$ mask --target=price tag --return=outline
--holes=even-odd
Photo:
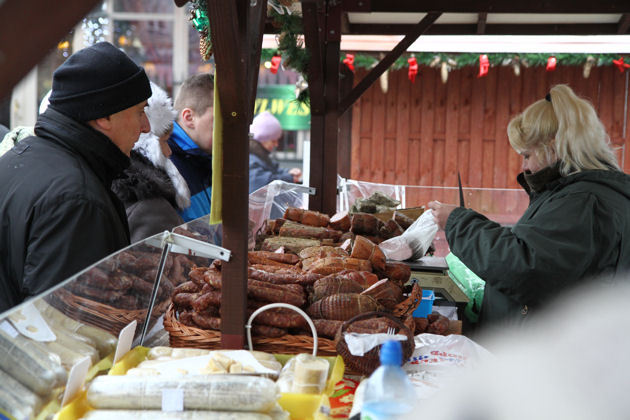
[[[17,330],[6,320],[5,320],[0,323],[0,328],[12,338],[16,338],[19,334]]]
[[[162,389],[162,411],[172,411],[179,412],[184,411],[184,396],[183,389]]]
[[[137,322],[138,321],[134,320],[121,330],[119,334],[119,338],[113,362],[113,364],[117,363],[126,353],[130,351],[135,333]]]
[[[85,357],[71,367],[61,406],[63,407],[75,397],[78,392],[82,389],[89,369],[91,365],[91,361],[89,357]]]

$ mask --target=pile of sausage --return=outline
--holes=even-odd
[[[86,272],[80,275],[78,280],[71,283],[67,286],[68,292],[105,304],[114,308],[127,310],[146,309],[150,300],[159,265],[162,250],[148,247],[142,248],[124,251],[109,259],[102,262]],[[209,260],[177,254],[170,254],[166,260],[157,295],[157,302],[164,302],[170,297],[175,287],[186,281],[190,271],[197,264],[205,262]]]
[[[362,214],[329,216],[313,211],[289,208],[281,219],[267,221],[264,240],[260,242],[262,249],[248,252],[248,309],[250,313],[269,303],[283,302],[302,308],[311,316],[321,337],[333,338],[343,322],[359,314],[377,310],[390,312],[405,299],[403,287],[410,277],[410,268],[404,263],[388,263],[378,245],[367,237],[352,231],[353,226],[364,226],[367,220]],[[176,286],[171,296],[180,322],[186,325],[220,331],[220,309],[222,280],[221,263],[217,260],[207,267],[194,267],[189,274],[189,281]],[[254,320],[252,333],[272,338],[288,334],[310,334],[305,320],[296,312],[289,309],[275,308],[258,314]]]

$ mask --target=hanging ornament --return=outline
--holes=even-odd
[[[379,78],[379,83],[382,91],[385,95],[388,91],[388,79],[389,69],[383,72],[383,73]],[[379,56],[379,60],[381,61],[385,58],[385,54],[380,52]]]
[[[514,56],[511,61],[511,65],[513,69],[515,76],[520,76],[520,65],[521,67],[520,57],[518,56]]]
[[[550,72],[556,70],[557,60],[555,56],[550,56],[547,61],[546,70],[546,71]]]
[[[277,54],[275,54],[271,59],[271,63],[270,70],[272,74],[277,74],[279,68],[282,60],[281,56]]]
[[[295,85],[295,91],[294,89],[296,99],[299,98],[302,93],[303,92],[308,88],[308,84],[307,82],[302,75],[300,75]]]
[[[407,60],[409,64],[408,75],[409,80],[413,83],[415,83],[415,79],[418,73],[418,65],[417,60],[414,55],[407,59],[409,60]]]
[[[441,57],[437,55],[436,55],[429,64],[430,67],[435,68],[439,66],[441,62]]]
[[[444,84],[446,84],[448,79],[449,66],[447,62],[446,61],[442,61],[441,66],[441,79]]]
[[[612,60],[613,63],[618,69],[621,73],[625,72],[626,67],[627,68],[630,68],[630,64],[626,63],[624,63],[624,59],[625,58],[621,57],[617,60]]]
[[[489,60],[487,55],[482,53],[479,57],[479,71],[478,78],[486,76],[488,74],[489,66]]]
[[[346,54],[346,56],[343,60],[343,63],[353,72],[355,71],[354,64],[354,54]]]
[[[596,63],[596,59],[593,56],[589,55],[587,58],[583,68],[583,75],[584,79],[589,78],[593,65]]]

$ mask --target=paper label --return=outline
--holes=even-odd
[[[91,365],[91,359],[88,357],[84,357],[72,367],[70,371],[61,406],[63,407],[72,400],[83,387],[89,369]]]
[[[6,320],[5,320],[1,323],[0,324],[0,328],[5,332],[12,338],[16,338],[19,334],[17,330]]]
[[[162,411],[171,411],[180,412],[184,410],[184,396],[183,389],[162,389]]]
[[[134,320],[121,330],[119,334],[119,337],[113,362],[113,364],[117,363],[131,348],[137,324],[137,320]]]
[[[8,317],[15,328],[24,336],[36,341],[43,342],[56,341],[56,336],[45,321],[37,308],[31,303],[27,303],[19,309],[12,312]]]

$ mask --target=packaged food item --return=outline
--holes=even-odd
[[[322,393],[325,387],[329,369],[329,361],[306,354],[299,354],[296,358],[294,370],[294,374],[292,388],[292,393],[314,394],[318,394]]]

